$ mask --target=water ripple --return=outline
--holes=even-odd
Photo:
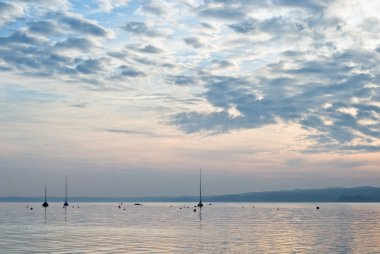
[[[0,203],[0,253],[380,253],[380,204],[320,204],[321,210],[316,210],[313,204],[283,204],[257,203],[253,209],[252,204],[232,203],[221,203],[203,207],[201,214],[193,211],[193,204],[150,203],[139,207],[124,203],[120,210],[117,204],[109,203],[81,203],[63,210],[60,204],[52,203],[46,210],[38,204],[32,204],[34,210],[26,209],[27,204],[15,203]]]

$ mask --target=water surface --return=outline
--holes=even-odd
[[[320,210],[315,209],[316,204],[306,203],[284,203],[280,204],[268,203],[215,203],[211,206],[205,205],[201,212],[193,212],[194,204],[174,203],[145,203],[141,206],[124,203],[119,210],[117,203],[77,203],[64,210],[61,203],[52,203],[46,210],[38,203],[0,203],[0,253],[331,253],[380,253],[380,204],[319,204]],[[26,209],[27,205],[32,206],[34,210]]]

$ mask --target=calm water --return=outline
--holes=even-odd
[[[315,210],[315,204],[288,204],[256,203],[254,208],[248,203],[215,203],[211,206],[205,206],[201,213],[193,212],[194,204],[147,203],[142,206],[123,205],[121,209],[114,203],[77,203],[74,208],[63,209],[60,203],[51,203],[46,212],[40,204],[0,203],[0,253],[330,253],[380,253],[380,204],[319,204],[320,210]],[[33,212],[25,207],[32,204]],[[190,208],[179,209],[185,205]]]

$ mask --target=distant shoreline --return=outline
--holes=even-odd
[[[291,202],[296,203],[319,202],[340,203],[373,203],[380,202],[380,188],[376,187],[364,186],[365,187],[341,188],[307,189],[283,190],[277,191],[255,192],[236,194],[205,196],[203,198],[205,203],[212,202],[274,202],[287,203]],[[187,196],[171,197],[168,196],[164,197],[69,197],[69,202],[198,202],[198,196]],[[10,196],[6,197],[0,197],[0,202],[15,202],[13,203],[31,202],[35,203],[43,201],[44,197],[25,197]],[[65,197],[48,197],[49,202],[62,202]]]

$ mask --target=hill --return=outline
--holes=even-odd
[[[254,192],[235,194],[208,196],[203,197],[204,202],[380,202],[380,188],[365,186],[364,187],[342,188],[308,189],[282,190],[278,191]],[[198,196],[181,196],[179,197],[69,197],[70,202],[198,202]],[[41,197],[0,197],[0,202],[42,202],[43,198]],[[62,202],[64,198],[58,197],[49,197],[49,202]]]

